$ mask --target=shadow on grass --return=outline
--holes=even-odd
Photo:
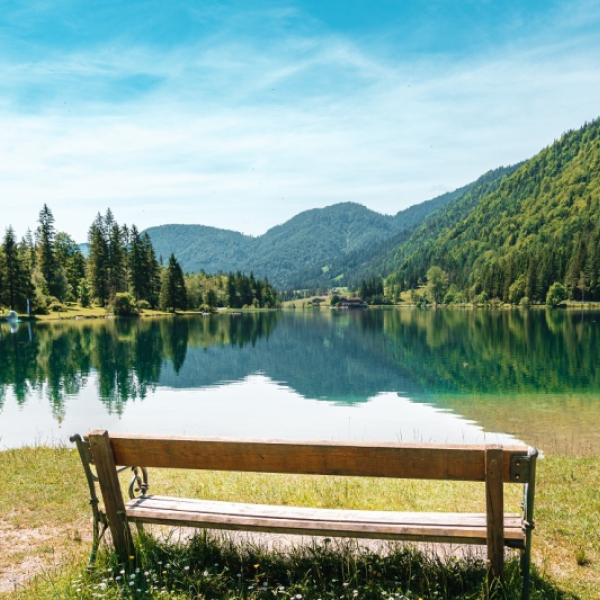
[[[407,545],[390,545],[385,552],[376,552],[347,541],[320,540],[307,545],[288,548],[284,551],[270,550],[258,544],[233,542],[230,538],[213,537],[204,533],[182,543],[142,535],[136,540],[137,558],[128,565],[121,565],[112,554],[101,553],[96,566],[81,584],[91,593],[101,589],[103,597],[136,598],[236,598],[259,599],[285,598],[299,600],[321,599],[434,600],[517,599],[521,597],[522,582],[517,559],[512,559],[506,563],[505,580],[501,589],[488,590],[486,563],[478,558],[439,558]],[[577,596],[564,592],[534,569],[532,575],[531,600],[577,600]]]

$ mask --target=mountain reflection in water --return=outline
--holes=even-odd
[[[61,440],[72,433],[93,428],[174,434],[335,439],[373,439],[457,442],[510,439],[512,435],[550,450],[584,453],[600,447],[600,381],[599,338],[600,314],[559,311],[377,310],[343,313],[322,309],[313,311],[253,313],[234,318],[226,316],[84,321],[43,324],[21,324],[15,334],[3,325],[0,332],[0,447]]]

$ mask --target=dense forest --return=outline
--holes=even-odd
[[[38,226],[34,234],[30,230],[19,243],[16,239],[13,228],[7,227],[0,248],[0,307],[37,314],[63,310],[65,303],[77,303],[84,307],[94,304],[120,315],[136,314],[140,309],[159,308],[170,311],[190,309],[210,310],[220,306],[242,307],[251,306],[259,308],[277,306],[278,294],[266,279],[260,280],[238,273],[210,275],[203,272],[185,275],[176,257],[172,253],[165,266],[162,257],[158,258],[148,233],[140,233],[136,226],[119,225],[109,208],[105,215],[98,214],[89,229],[87,258],[83,255],[79,246],[67,233],[56,231],[51,210],[45,204],[39,215]]]
[[[432,213],[462,195],[475,184],[470,185],[403,210],[393,216],[380,214],[356,203],[342,203],[323,208],[304,211],[286,222],[270,229],[262,236],[252,237],[236,232],[198,225],[164,225],[146,230],[158,252],[165,256],[174,252],[185,271],[244,271],[266,276],[281,289],[292,289],[352,284],[371,275],[370,267],[387,249],[395,247],[402,239]]]
[[[519,167],[514,173],[502,179],[496,187],[465,207],[465,199],[432,216],[405,241],[396,247],[386,258],[398,266],[387,281],[388,286],[399,285],[405,290],[426,282],[426,273],[431,266],[439,266],[447,275],[448,285],[469,300],[477,296],[509,302],[545,301],[553,284],[563,286],[569,298],[577,300],[600,300],[600,119],[566,134],[562,138]]]
[[[342,203],[320,209],[313,209],[302,212],[283,224],[273,227],[261,236],[253,237],[236,232],[198,225],[166,225],[146,229],[158,253],[166,256],[174,252],[185,271],[230,272],[253,272],[261,277],[266,277],[281,289],[298,281],[294,273],[315,267],[320,268],[337,256],[344,255],[369,246],[394,234],[399,227],[395,217],[380,214],[356,203]]]
[[[519,166],[501,167],[485,174],[472,183],[433,199],[410,207],[396,214],[394,218],[397,229],[395,234],[387,238],[382,238],[366,247],[358,248],[347,254],[334,257],[324,265],[320,264],[296,273],[290,288],[309,288],[317,290],[324,290],[333,286],[346,286],[355,289],[374,277],[380,278],[389,276],[399,266],[395,257],[397,248],[413,237],[415,232],[424,231],[429,235],[466,216],[476,203],[489,192],[497,187],[502,179],[514,172]],[[390,285],[389,295],[397,298],[403,286],[395,285],[392,293]]]

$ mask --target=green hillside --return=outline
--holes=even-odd
[[[305,211],[256,238],[236,232],[197,225],[165,225],[147,229],[157,254],[167,258],[173,252],[186,272],[197,272],[203,269],[207,272],[252,271],[259,278],[267,277],[275,284],[282,287],[287,286],[293,273],[313,266],[325,264],[334,257],[350,253],[354,250],[367,247],[379,240],[388,238],[397,231],[398,225],[394,217],[380,214],[355,203],[343,203],[324,208]]]
[[[500,181],[515,171],[519,165],[495,169],[485,174],[472,183],[428,201],[410,207],[396,214],[393,219],[396,227],[396,233],[371,245],[359,248],[347,254],[332,256],[332,260],[325,265],[317,264],[297,274],[293,282],[295,288],[316,287],[327,287],[333,285],[347,285],[354,288],[358,287],[360,281],[374,276],[385,277],[398,269],[401,259],[397,249],[404,247],[407,243],[418,248],[427,238],[464,218],[483,197],[498,187]]]
[[[149,228],[144,231],[149,234],[157,255],[166,259],[173,253],[177,258],[183,270],[192,273],[198,272],[202,269],[208,273],[227,272],[242,269],[242,265],[252,252],[255,240],[251,237],[238,232],[200,225],[169,224]]]
[[[474,295],[484,291],[489,297],[517,301],[524,295],[534,301],[543,301],[551,284],[558,281],[566,286],[571,297],[577,299],[600,299],[600,119],[572,131],[525,163],[493,189],[472,190],[471,195],[435,214],[407,239],[398,245],[384,260],[392,260],[397,266],[388,283],[401,284],[404,289],[414,287],[425,278],[428,268],[436,264],[447,272],[450,282]]]

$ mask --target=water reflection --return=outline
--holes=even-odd
[[[508,433],[551,450],[592,452],[600,448],[600,316],[599,312],[414,310],[403,309],[338,313],[329,310],[225,316],[64,322],[52,324],[22,324],[12,333],[4,323],[0,327],[0,445],[31,443],[34,439],[13,440],[17,430],[43,436],[51,422],[85,429],[99,425],[148,431],[148,427],[184,428],[194,421],[196,432],[215,435],[254,435],[314,437],[315,433],[376,439],[445,439],[497,431]],[[418,403],[428,416],[429,431],[413,425]],[[72,420],[77,414],[85,421],[81,426]]]

